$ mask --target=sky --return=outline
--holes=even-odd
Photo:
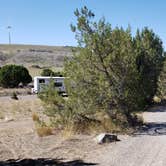
[[[70,24],[76,22],[76,19],[73,13],[76,8],[80,8],[86,6],[90,9],[95,13],[95,19],[98,20],[104,16],[107,22],[111,24],[113,28],[117,26],[126,28],[130,24],[133,36],[138,28],[141,29],[146,26],[153,30],[161,39],[163,43],[164,48],[166,48],[166,0],[0,0],[0,43],[5,44],[9,43],[8,36],[8,32],[6,27],[10,25],[11,27],[11,42],[14,44],[24,44],[43,45],[66,46],[76,46],[77,42],[73,34],[70,29]]]

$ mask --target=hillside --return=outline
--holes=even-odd
[[[2,45],[1,43],[0,48],[0,66],[2,66],[8,64],[14,64],[23,65],[27,67],[30,71],[31,75],[36,75],[38,72],[38,70],[40,70],[43,68],[52,68],[53,70],[58,68],[58,70],[62,68],[63,67],[64,57],[70,57],[72,54],[72,47],[66,46],[49,46],[29,45]],[[37,73],[36,72],[37,69]]]

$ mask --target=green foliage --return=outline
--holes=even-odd
[[[162,70],[158,79],[158,83],[157,96],[158,96],[162,99],[166,99],[166,60],[165,58],[163,65]]]
[[[67,85],[68,93],[70,97],[71,108],[80,113],[86,115],[90,114],[92,117],[96,111],[103,111],[107,112],[111,117],[118,112],[121,112],[126,115],[129,120],[131,117],[129,112],[140,110],[144,107],[145,103],[139,91],[139,83],[140,79],[138,69],[137,71],[136,58],[137,58],[134,52],[133,40],[130,31],[129,27],[126,31],[122,28],[118,28],[112,29],[110,24],[105,22],[105,19],[102,19],[97,22],[92,22],[91,20],[94,16],[91,11],[84,7],[81,11],[76,10],[77,24],[76,26],[72,25],[72,29],[74,28],[78,42],[80,45],[80,50],[73,56],[72,60],[67,61],[65,65],[65,70],[66,74],[69,78]]]
[[[61,124],[65,123],[65,116],[67,116],[67,114],[65,115],[64,103],[65,101],[62,96],[60,96],[58,92],[55,88],[54,86],[54,82],[52,81],[49,82],[51,83],[47,86],[45,86],[42,92],[38,94],[38,96],[45,104],[44,103],[45,110],[45,114],[49,117],[50,117],[54,124],[55,123],[56,123],[60,121],[63,123]]]
[[[41,76],[53,76],[54,74],[54,72],[50,69],[43,69],[41,73]]]
[[[25,85],[31,82],[32,80],[31,76],[30,76],[28,71],[25,67],[16,65],[5,65],[7,66],[3,66],[0,70],[0,85],[3,87],[7,87],[8,89],[8,87],[12,88],[17,87],[21,82],[24,86]]]
[[[93,115],[95,111],[101,110],[107,112],[112,118],[114,114],[119,113],[126,115],[129,123],[132,123],[131,113],[139,110],[143,110],[148,101],[151,101],[157,89],[157,81],[161,68],[163,60],[163,49],[161,40],[156,36],[152,30],[148,30],[148,28],[143,29],[141,33],[138,31],[136,36],[133,38],[130,32],[130,28],[125,29],[119,28],[112,29],[110,24],[105,22],[104,18],[100,19],[99,22],[93,22],[92,19],[95,15],[85,7],[80,10],[76,10],[75,14],[77,18],[77,26],[72,25],[71,28],[76,34],[76,38],[80,47],[79,53],[78,50],[72,59],[66,62],[65,69],[66,74],[69,78],[67,89],[69,94],[72,105],[72,108],[84,114],[88,114],[89,112]]]
[[[144,28],[142,31],[142,32],[137,31],[136,37],[134,39],[135,49],[135,53],[137,57],[137,67],[140,74],[140,91],[141,93],[144,97],[147,102],[151,102],[153,97],[156,93],[157,89],[157,82],[160,72],[161,71],[164,58],[162,43],[162,42],[159,38],[153,31],[148,29],[149,28]]]
[[[42,73],[41,71],[41,76],[53,76],[62,77],[63,76],[61,72],[55,72],[50,69],[43,69]]]
[[[129,26],[125,31],[123,28],[112,28],[110,24],[105,22],[104,18],[100,19],[98,22],[92,21],[94,14],[85,7],[80,10],[75,10],[75,15],[77,19],[77,25],[71,25],[72,32],[75,32],[79,46],[74,53],[73,57],[65,61],[64,73],[67,78],[65,84],[69,98],[65,100],[57,95],[52,89],[45,91],[45,103],[51,107],[47,109],[47,113],[51,113],[51,117],[61,117],[63,120],[62,126],[69,123],[78,124],[85,124],[85,122],[94,121],[99,125],[102,120],[98,120],[98,113],[102,113],[108,117],[115,124],[125,127],[129,125],[135,125],[139,121],[136,116],[133,116],[133,112],[142,111],[147,104],[147,101],[151,100],[156,91],[157,85],[157,81],[163,61],[163,49],[161,40],[151,31],[146,28],[140,33],[138,31],[136,36],[132,37]]]

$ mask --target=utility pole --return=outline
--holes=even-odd
[[[8,35],[9,45],[11,45],[11,35],[10,31],[12,27],[11,26],[7,26],[6,28],[8,31]]]

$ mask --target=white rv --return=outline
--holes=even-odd
[[[53,80],[55,88],[59,91],[58,92],[62,93],[66,93],[65,92],[64,77],[54,77],[46,76],[48,77],[44,76],[35,76],[34,79],[34,88],[32,89],[32,93],[37,93],[42,92],[42,91],[45,86],[49,85],[50,81]]]

